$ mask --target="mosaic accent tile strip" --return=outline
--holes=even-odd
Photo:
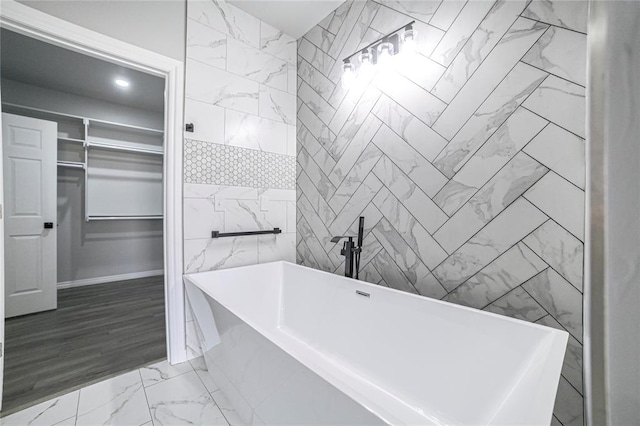
[[[295,157],[267,152],[195,140],[185,139],[184,156],[185,172],[185,183],[211,184],[260,188],[283,189],[295,189],[295,180],[296,166]]]

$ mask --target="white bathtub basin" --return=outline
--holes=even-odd
[[[285,262],[267,264],[186,275],[187,293],[199,328],[208,366],[214,377],[240,405],[246,422],[274,424],[331,424],[484,425],[549,425],[567,340],[567,333],[538,325],[353,280]],[[307,384],[298,392],[294,387],[293,370],[317,377],[324,396],[324,383],[328,383],[338,393],[324,402],[343,412],[330,418],[318,413],[322,408],[322,398],[310,396],[306,403],[296,399],[313,387]],[[281,418],[278,411],[292,410]]]

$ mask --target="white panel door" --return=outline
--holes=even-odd
[[[5,217],[5,318],[53,309],[57,308],[56,233],[57,149],[57,123],[9,114],[2,114],[3,162]]]

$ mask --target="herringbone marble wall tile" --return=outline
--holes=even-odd
[[[330,243],[331,236],[355,232],[359,215],[366,216],[366,234],[361,266],[363,280],[565,330],[571,335],[554,410],[555,424],[583,425],[582,344],[582,307],[585,163],[586,1],[437,1],[347,1],[297,41],[297,260],[300,264],[340,274],[344,268],[339,246]],[[411,57],[394,56],[392,69],[361,77],[349,91],[341,88],[341,59],[414,19],[419,36],[417,54]]]

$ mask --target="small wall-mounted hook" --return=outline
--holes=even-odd
[[[187,123],[185,126],[185,131],[188,132],[194,132],[194,124],[192,123]]]

